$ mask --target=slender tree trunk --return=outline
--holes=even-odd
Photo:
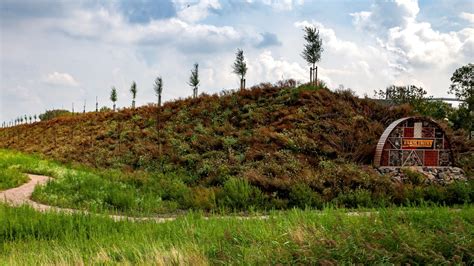
[[[132,103],[132,109],[135,109],[135,100],[133,100]]]
[[[315,85],[318,86],[318,68],[316,65],[315,70]]]
[[[156,122],[157,120],[156,126],[158,143],[159,147],[159,152],[160,168],[163,173],[163,163],[162,152],[161,133],[161,127],[160,123],[161,123],[160,119],[160,115],[161,107],[159,106],[157,106],[157,115]],[[161,96],[159,101],[160,102],[161,100]]]
[[[245,83],[246,81],[242,75],[241,82],[240,80],[241,83],[240,90],[244,90],[245,88]]]

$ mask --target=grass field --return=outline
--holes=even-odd
[[[397,208],[383,209],[370,215],[351,216],[340,210],[311,211],[291,210],[271,213],[267,220],[210,217],[206,220],[198,213],[191,213],[174,221],[159,224],[152,222],[115,222],[108,218],[91,215],[47,213],[38,213],[26,207],[16,208],[0,205],[0,264],[17,265],[45,264],[122,263],[191,264],[195,265],[216,264],[289,264],[370,263],[421,264],[474,263],[474,208],[468,205],[457,211],[442,207]]]

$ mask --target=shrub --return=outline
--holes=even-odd
[[[410,183],[414,185],[418,185],[423,184],[426,178],[423,174],[415,170],[413,170],[409,168],[401,168],[401,171]]]
[[[137,197],[136,193],[133,189],[125,187],[109,186],[106,197],[104,198],[104,202],[114,209],[121,211],[129,211],[135,209],[137,205],[137,200],[136,202]]]
[[[196,187],[192,189],[191,198],[190,197],[189,207],[196,209],[204,210],[208,211],[216,209],[217,204],[216,197],[216,189],[214,188]]]
[[[45,121],[53,119],[58,117],[69,116],[72,114],[67,110],[57,109],[55,110],[48,110],[44,113],[39,115],[39,119],[42,121]]]
[[[370,208],[378,206],[377,202],[372,198],[372,194],[370,191],[363,189],[358,189],[345,193],[341,193],[332,201],[336,206],[341,207],[351,208],[366,207]]]
[[[446,187],[446,200],[448,204],[464,204],[473,203],[474,199],[474,179],[471,179],[467,182],[454,182],[450,184]]]
[[[222,190],[218,199],[219,205],[223,207],[229,207],[233,209],[245,209],[249,207],[254,207],[262,204],[263,198],[263,194],[258,188],[253,186],[246,180],[232,177],[225,182]]]
[[[320,209],[322,208],[322,200],[319,194],[315,192],[306,184],[302,183],[295,184],[297,185],[292,186],[289,195],[289,202],[290,206],[302,208],[310,207],[314,207]]]

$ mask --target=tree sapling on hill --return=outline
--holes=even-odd
[[[161,137],[160,126],[160,117],[159,113],[161,108],[161,98],[163,86],[162,76],[158,76],[155,80],[154,87],[155,92],[158,98],[157,107],[157,124],[156,122],[157,135],[159,146],[159,155],[161,162],[161,169],[163,172],[163,168],[162,149]]]
[[[245,60],[243,53],[243,50],[239,49],[238,48],[236,55],[236,59],[233,65],[233,73],[237,74],[240,78],[240,88],[241,90],[245,89],[245,81],[246,83],[245,76],[248,69],[244,60]]]
[[[116,109],[117,93],[116,89],[113,85],[110,96],[110,99],[113,103],[113,111],[117,110]]]
[[[319,28],[311,26],[307,26],[303,29],[305,34],[304,39],[306,40],[306,44],[304,45],[304,49],[302,53],[302,56],[309,65],[311,65],[310,70],[310,84],[314,85],[318,85],[317,74],[317,67],[315,64],[320,61],[323,50],[322,44],[322,40],[319,34]]]
[[[131,86],[130,91],[132,95],[132,108],[135,109],[135,102],[137,91],[137,89],[135,81],[133,81]]]
[[[188,83],[193,89],[193,98],[197,98],[198,94],[198,86],[200,82],[199,77],[198,68],[199,66],[197,62],[196,64],[195,62],[194,67],[191,71],[191,75]]]
[[[162,78],[163,77],[159,76],[155,79],[154,88],[155,94],[156,94],[158,98],[158,103],[157,101],[158,107],[161,107],[161,99],[163,84]]]

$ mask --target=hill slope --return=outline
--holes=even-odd
[[[61,161],[74,161],[98,167],[108,167],[184,173],[200,184],[209,185],[219,184],[230,176],[243,177],[263,188],[272,190],[298,180],[311,179],[319,174],[322,166],[327,160],[369,164],[377,141],[386,126],[396,119],[411,114],[407,106],[387,107],[368,99],[359,99],[347,92],[333,93],[326,89],[316,89],[303,86],[295,89],[284,82],[277,86],[264,84],[239,92],[216,95],[204,95],[196,99],[187,99],[166,103],[157,115],[157,108],[153,106],[141,107],[135,110],[125,109],[118,112],[89,113],[0,130],[0,147],[39,153]]]

